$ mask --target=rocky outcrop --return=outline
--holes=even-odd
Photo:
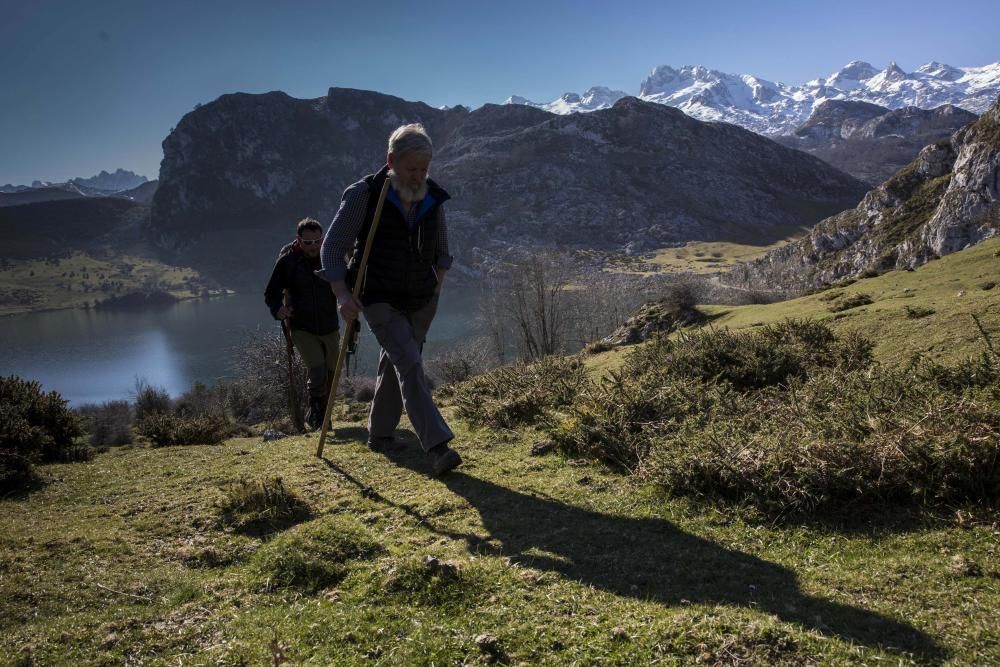
[[[672,108],[627,97],[594,113],[562,116],[520,105],[488,105],[471,112],[459,106],[445,111],[364,90],[331,89],[325,98],[299,101],[282,93],[227,95],[186,115],[163,143],[164,153],[149,231],[161,246],[184,252],[186,260],[203,265],[274,258],[269,246],[290,233],[294,222],[307,214],[326,222],[332,218],[344,187],[382,164],[389,132],[403,122],[424,122],[436,144],[432,173],[454,197],[448,206],[449,226],[460,262],[475,263],[495,246],[513,244],[643,250],[690,240],[773,237],[791,225],[809,225],[858,201],[865,186],[820,161],[732,125],[700,122]],[[212,238],[227,239],[224,257]]]
[[[961,250],[1000,233],[1000,104],[999,100],[976,121],[958,131],[948,140],[925,147],[914,161],[877,188],[869,192],[858,206],[820,222],[806,238],[778,249],[751,263],[734,269],[727,280],[739,286],[760,288],[766,286],[809,288],[884,270],[913,268],[933,258]]]
[[[951,105],[943,105],[929,111],[911,106],[895,110],[864,102],[830,100],[818,106],[807,123],[797,128],[791,136],[776,137],[778,143],[807,152],[860,179],[873,185],[882,183],[913,160],[924,146],[948,139],[960,128],[976,120],[977,115]]]
[[[658,333],[668,332],[704,321],[706,317],[692,305],[680,305],[670,300],[663,300],[643,304],[637,313],[611,334],[600,341],[606,345],[614,346],[631,345],[646,341]]]

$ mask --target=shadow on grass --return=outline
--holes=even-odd
[[[899,654],[911,654],[920,662],[939,663],[948,655],[932,638],[907,623],[860,608],[804,594],[799,588],[795,571],[687,533],[663,519],[615,516],[567,505],[551,498],[528,495],[455,471],[441,479],[448,489],[473,504],[490,536],[458,533],[437,528],[430,519],[409,507],[386,498],[330,461],[325,461],[329,467],[359,487],[363,494],[403,511],[420,524],[441,535],[465,541],[471,551],[478,552],[499,541],[502,553],[532,568],[554,572],[563,577],[620,595],[676,607],[690,603],[723,604],[760,610],[786,621],[852,642]],[[416,446],[387,448],[382,453],[399,465],[427,475],[430,469],[426,456]]]

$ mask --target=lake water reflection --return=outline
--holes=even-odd
[[[199,380],[208,384],[232,378],[231,361],[235,347],[257,332],[280,335],[280,331],[264,306],[262,295],[241,294],[217,299],[184,301],[162,309],[135,311],[69,310],[18,315],[0,319],[0,375],[15,375],[40,382],[45,390],[58,390],[73,406],[129,397],[137,378],[144,378],[151,384],[164,387],[175,397]],[[472,288],[446,288],[427,345],[427,356],[475,332],[475,307],[479,292]],[[358,361],[358,373],[374,372],[378,347],[366,327],[362,335]]]

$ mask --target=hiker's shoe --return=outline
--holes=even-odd
[[[454,450],[445,445],[439,445],[429,451],[432,457],[432,467],[435,475],[440,476],[449,471],[459,466],[462,462],[460,455]]]
[[[368,448],[374,451],[381,451],[387,449],[393,445],[395,441],[394,436],[369,436],[366,444]]]
[[[321,430],[323,417],[325,413],[326,401],[321,398],[319,399],[310,399],[309,409],[306,414],[306,424],[313,430]]]

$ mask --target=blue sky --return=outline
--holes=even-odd
[[[509,0],[498,2],[370,2],[158,0],[52,2],[0,0],[0,184],[64,179],[122,167],[156,178],[161,156],[160,143],[184,113],[225,93],[282,90],[298,98],[321,97],[330,86],[371,89],[434,105],[498,103],[515,93],[540,102],[599,84],[635,94],[653,66],[693,64],[795,84],[832,73],[851,60],[861,59],[881,68],[893,59],[907,72],[932,59],[957,66],[980,66],[1000,60],[1000,4],[996,0],[807,2],[614,2],[602,1],[556,2]]]

